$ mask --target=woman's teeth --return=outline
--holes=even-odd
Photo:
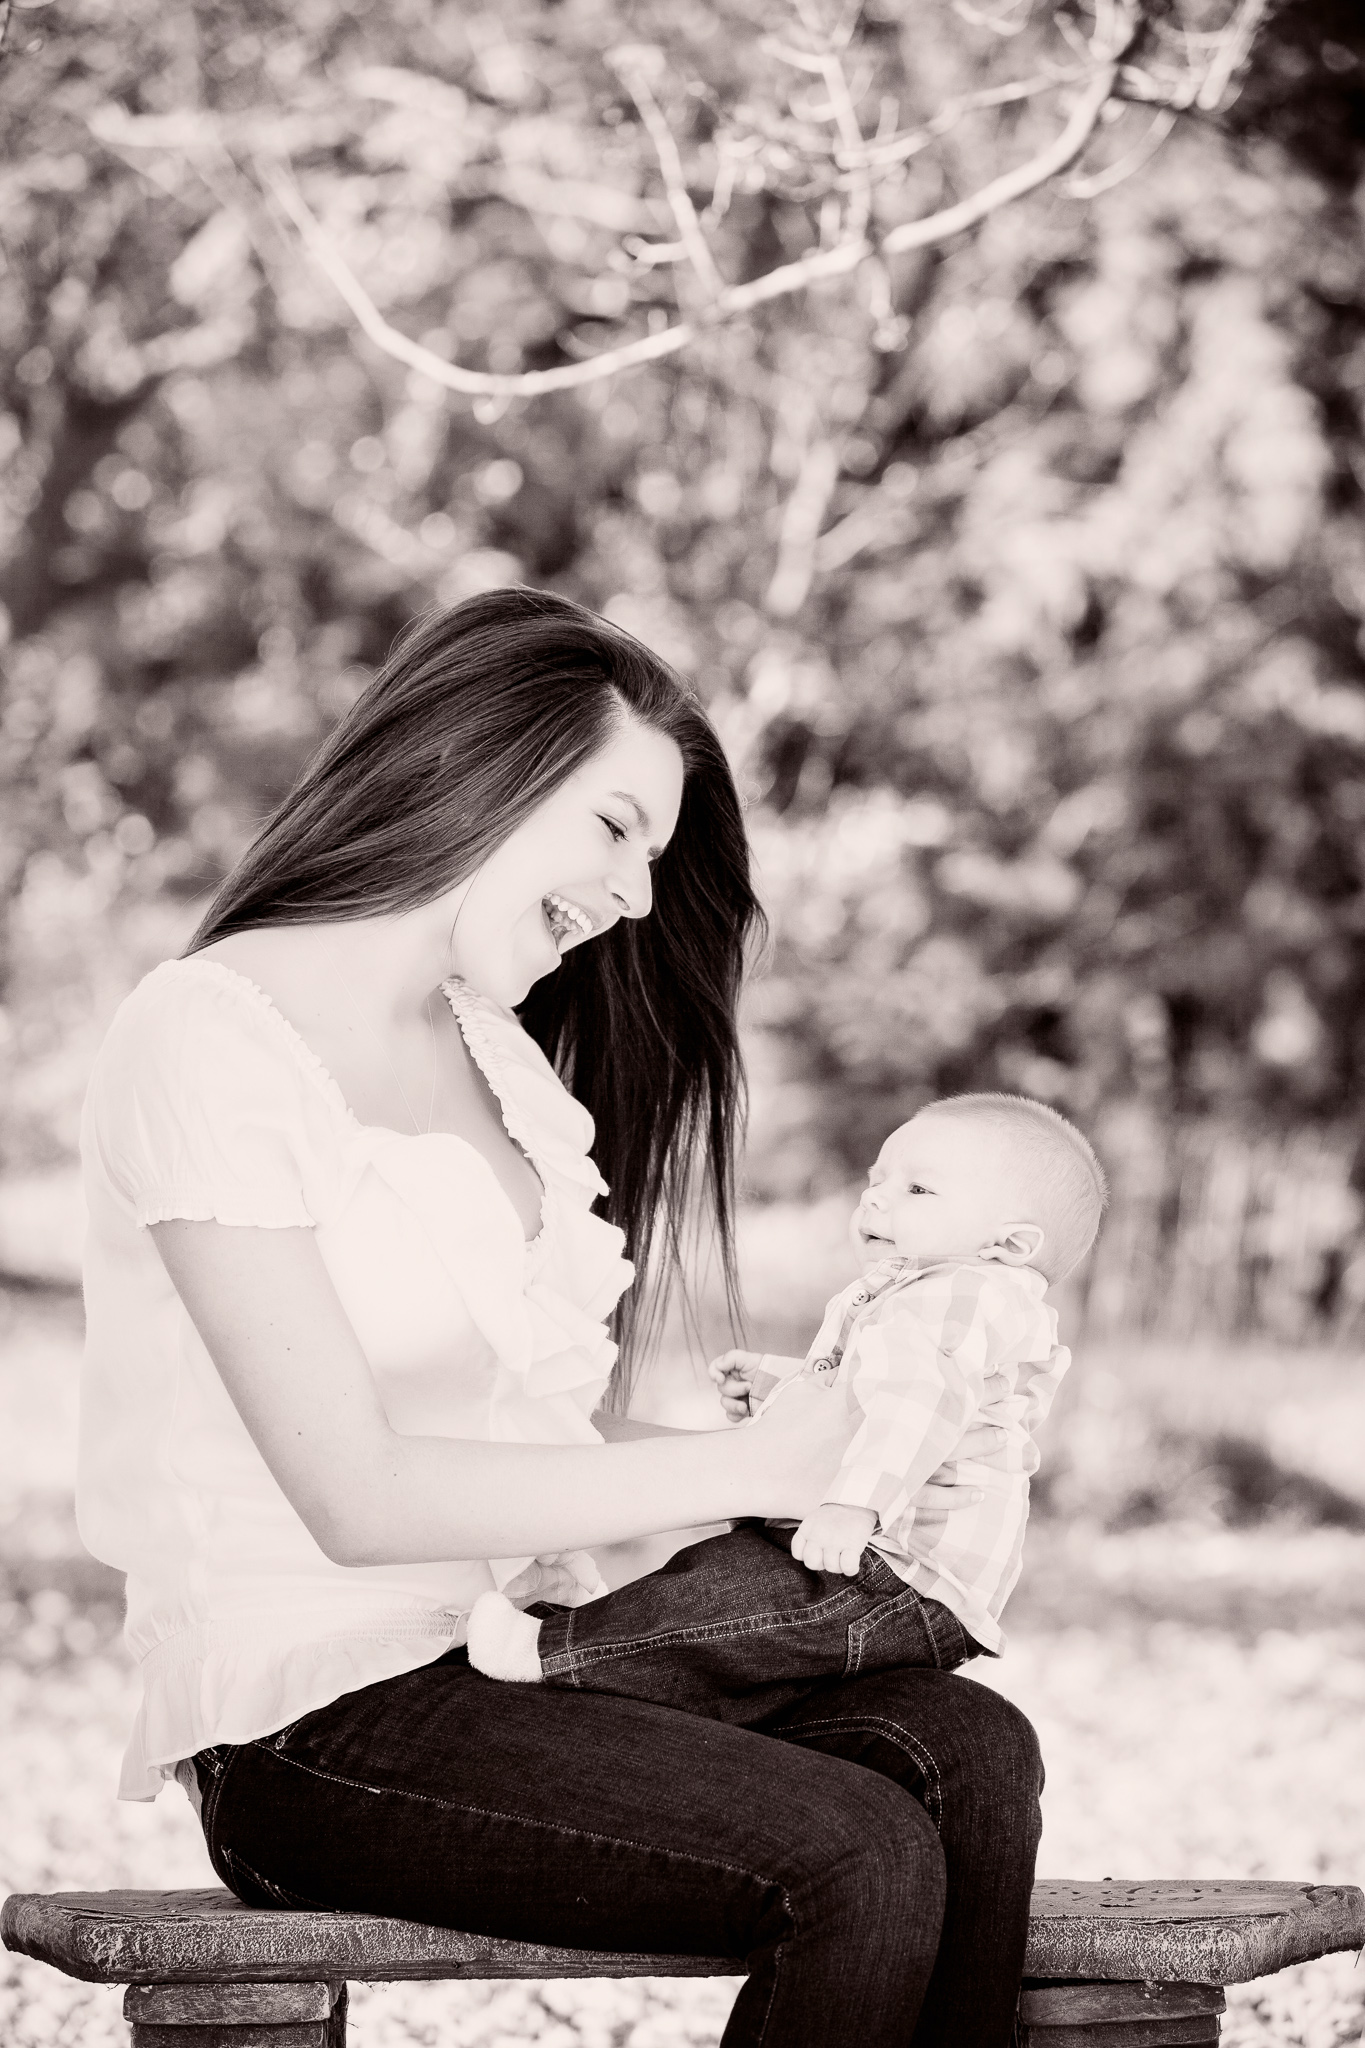
[[[564,943],[570,938],[591,936],[596,927],[593,919],[577,905],[556,892],[551,891],[541,900],[554,943],[562,950]]]

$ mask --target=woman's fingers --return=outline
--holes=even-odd
[[[985,1498],[985,1490],[979,1487],[954,1486],[925,1483],[914,1496],[912,1506],[916,1523],[920,1525],[944,1521],[950,1512],[981,1503]]]

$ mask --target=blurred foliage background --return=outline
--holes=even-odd
[[[1090,1324],[1051,1423],[1002,1683],[1037,1722],[1048,1760],[1044,1873],[1359,1879],[1365,1852],[1362,1416],[1365,844],[1365,33],[1358,0],[1283,0],[1262,8],[1248,64],[1206,108],[1117,103],[1073,168],[965,233],[715,320],[687,261],[643,108],[658,109],[725,288],[840,245],[862,200],[830,82],[781,54],[842,44],[879,236],[957,202],[1050,144],[1093,62],[1076,39],[1120,20],[1111,0],[863,0],[388,0],[56,0],[14,6],[0,79],[0,595],[7,625],[0,761],[0,1731],[10,1768],[0,1886],[204,1884],[209,1875],[188,1806],[114,1809],[111,1794],[135,1681],[116,1645],[122,1588],[81,1550],[71,1507],[80,1347],[71,1169],[85,1072],[114,1004],[149,965],[182,948],[208,892],[415,612],[515,578],[568,591],[640,633],[697,681],[742,777],[775,944],[748,997],[754,1104],[740,1251],[754,1329],[777,1348],[803,1347],[824,1296],[846,1276],[846,1188],[887,1126],[938,1090],[999,1085],[1054,1100],[1096,1135],[1116,1185],[1100,1250],[1063,1312],[1069,1341]],[[724,1985],[574,2007],[567,1989],[412,1987],[354,2009],[370,2048],[432,2040],[714,2041]],[[693,345],[624,374],[527,400],[470,402],[375,345],[299,238],[308,216],[389,324],[441,362],[501,376],[559,370],[697,321]],[[1347,1957],[1234,1991],[1227,2048],[1341,2048],[1360,2039],[1363,1994]],[[16,2048],[118,2042],[116,1997],[0,1957],[0,2028]],[[1233,0],[1153,0],[1130,58],[1175,94],[1217,64]],[[667,1353],[645,1393],[680,1422],[689,1379]]]
[[[960,235],[707,326],[687,351],[607,380],[515,403],[459,398],[366,340],[277,201],[282,171],[387,320],[441,358],[502,374],[558,366],[662,328],[696,301],[697,279],[659,247],[677,233],[640,103],[623,82],[622,42],[672,133],[722,279],[740,284],[836,239],[858,194],[829,153],[838,110],[772,40],[841,32],[835,14],[759,0],[393,0],[241,0],[238,5],[60,0],[15,8],[3,76],[0,594],[8,619],[0,767],[0,1012],[7,1065],[0,1170],[26,1175],[70,1160],[87,1062],[115,1001],[153,961],[181,947],[208,892],[414,612],[508,580],[563,588],[643,635],[698,682],[741,774],[776,940],[748,1008],[755,1105],[746,1178],[756,1198],[809,1202],[854,1176],[888,1125],[939,1091],[999,1086],[1052,1100],[1098,1134],[1119,1182],[1114,1226],[1090,1292],[1115,1324],[1169,1317],[1356,1330],[1365,1304],[1358,1145],[1365,1042],[1365,438],[1365,37],[1355,0],[1283,0],[1261,23],[1244,76],[1218,112],[1188,111],[1145,163],[1152,108],[1114,105],[1079,169]],[[845,18],[847,72],[863,132],[913,138],[869,193],[881,229],[951,203],[1043,146],[1062,121],[1086,15],[873,0]],[[1144,49],[1197,60],[1229,10],[1155,9]],[[1032,79],[1028,96],[965,112],[962,96]]]

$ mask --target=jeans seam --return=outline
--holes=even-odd
[[[240,1872],[261,1891],[285,1908],[329,1912],[332,1908],[290,1888],[279,1885],[265,1878],[238,1853],[224,1845],[220,1852],[223,1861],[230,1873]]]
[[[657,1855],[707,1868],[724,1869],[763,1886],[776,1884],[795,1930],[796,1920],[787,1886],[756,1871],[719,1857],[698,1856],[682,1850],[518,1814],[511,1813],[392,1786],[374,1786],[301,1761],[263,1742],[250,1745],[267,1751],[286,1764],[324,1782],[340,1785],[373,1796],[390,1797],[430,1805],[443,1810],[470,1814],[514,1825],[632,1850],[645,1855]]]
[[[234,1745],[218,1745],[219,1755],[226,1746],[227,1754],[220,1771],[210,1767],[208,1787],[202,1790],[200,1821],[211,1861],[214,1854],[213,1832],[223,1791],[239,1755],[239,1748]]]
[[[935,1668],[941,1668],[940,1652],[922,1600],[913,1587],[903,1584],[901,1594],[890,1599],[884,1599],[870,1614],[850,1625],[849,1634],[847,1671],[851,1674],[860,1670],[864,1645],[883,1623],[912,1607],[918,1613],[923,1633],[933,1655]]]
[[[573,1675],[579,1670],[664,1649],[727,1641],[742,1636],[809,1627],[813,1621],[831,1621],[858,1596],[855,1587],[840,1589],[812,1607],[775,1613],[768,1611],[714,1623],[702,1623],[633,1638],[624,1643],[598,1645],[585,1650],[572,1647],[572,1622],[580,1610],[571,1610],[564,1649],[542,1657],[542,1669],[545,1676]]]
[[[704,1869],[724,1869],[764,1888],[774,1885],[780,1895],[792,1936],[799,1935],[799,1923],[787,1885],[720,1857],[702,1857],[669,1847],[642,1843],[608,1834],[506,1813],[471,1804],[439,1799],[429,1794],[411,1792],[392,1787],[379,1788],[311,1766],[272,1747],[271,1753],[284,1763],[321,1780],[380,1796],[390,1796],[493,1819],[511,1825],[533,1828],[575,1839],[588,1840],[691,1864]],[[760,2038],[767,2033],[776,1991],[784,1943],[774,1944],[769,2000],[763,2019]]]
[[[783,1960],[784,1943],[778,1943],[773,1950],[769,1997],[761,2021],[757,2038],[760,2048],[763,2040],[766,2036],[778,1987],[778,1979]],[[796,1929],[795,1918],[783,1887],[783,1898],[795,1933]]]
[[[857,1716],[852,1718],[836,1718],[820,1722],[803,1722],[798,1730],[794,1729],[782,1739],[798,1740],[808,1734],[843,1732],[850,1730],[879,1734],[910,1755],[924,1774],[926,1787],[925,1808],[937,1831],[941,1833],[942,1807],[941,1782],[936,1763],[927,1748],[899,1724],[887,1721],[879,1716]]]
[[[971,1643],[961,1619],[950,1609],[944,1609],[956,1638],[955,1646],[950,1652],[952,1663],[945,1664],[939,1648],[938,1640],[931,1627],[930,1631],[935,1643],[936,1654],[939,1654],[941,1668],[950,1669],[968,1660],[971,1654]]]

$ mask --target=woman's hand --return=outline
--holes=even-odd
[[[985,1489],[944,1482],[927,1481],[915,1494],[911,1503],[916,1528],[940,1527],[946,1520],[950,1512],[977,1505],[985,1499]]]
[[[822,1502],[859,1423],[837,1392],[822,1385],[814,1376],[801,1374],[795,1377],[766,1411],[745,1429],[743,1436],[749,1447],[760,1497],[752,1512],[801,1520]]]
[[[607,1590],[595,1559],[586,1550],[546,1554],[536,1557],[511,1581],[501,1588],[508,1598],[525,1602],[546,1601],[565,1606],[578,1606]]]

